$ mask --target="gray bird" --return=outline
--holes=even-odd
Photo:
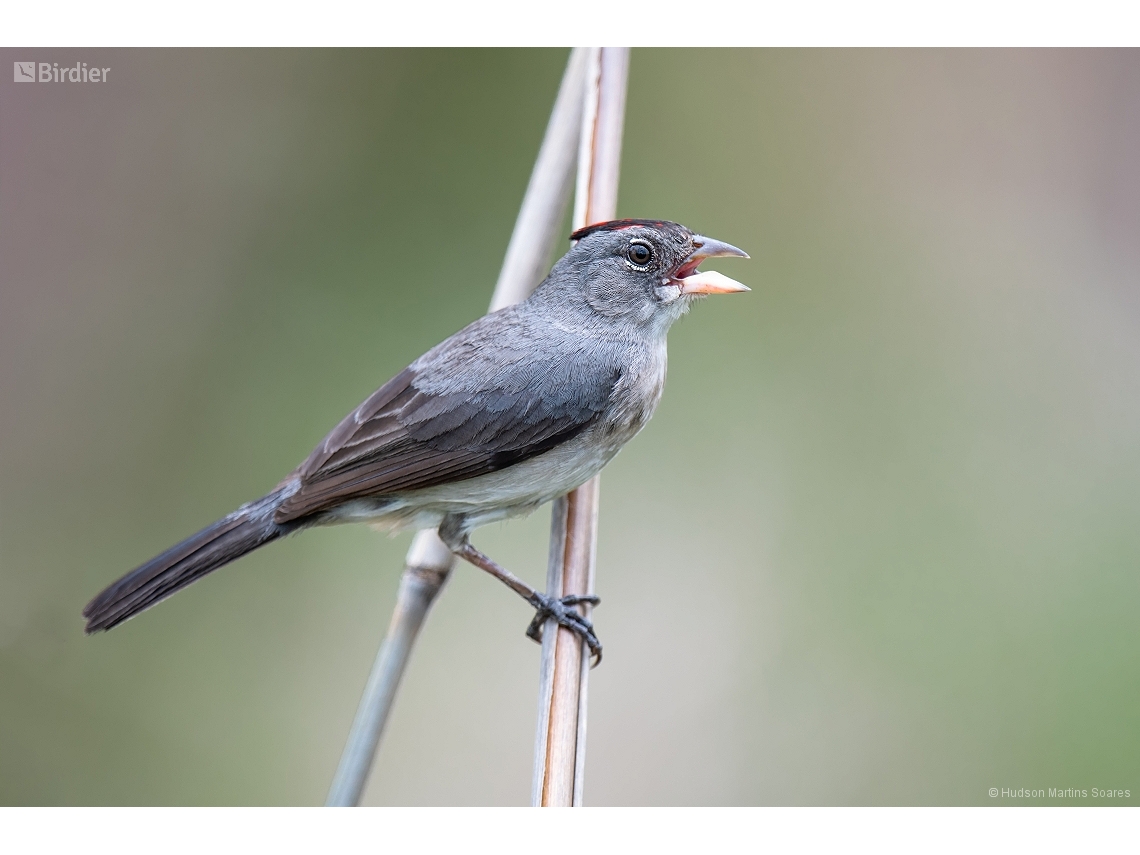
[[[602,648],[590,624],[573,606],[596,598],[546,596],[504,569],[469,543],[469,532],[487,523],[525,514],[590,480],[649,421],[661,396],[666,374],[666,334],[698,295],[747,291],[747,287],[718,273],[696,270],[705,258],[748,255],[729,244],[703,237],[674,222],[622,219],[590,226],[570,236],[576,243],[526,301],[486,315],[427,352],[384,385],[335,427],[299,467],[266,496],[248,503],[127,574],[97,595],[83,610],[87,633],[110,629],[226,563],[283,536],[316,525],[365,521],[385,530],[435,528],[451,551],[503,581],[537,610],[527,634],[537,639],[548,616],[584,637],[597,661]]]

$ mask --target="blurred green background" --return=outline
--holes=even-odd
[[[607,660],[592,676],[586,797],[589,804],[1010,804],[989,787],[1088,789],[1118,790],[1140,788],[1140,52],[1072,50],[633,51],[619,215],[673,219],[749,250],[753,261],[713,265],[753,286],[753,294],[705,301],[672,331],[669,387],[654,421],[603,474],[597,621]],[[565,50],[1,50],[0,59],[110,66],[105,85],[0,83],[0,802],[11,804],[305,804],[322,802],[391,607],[408,535],[391,539],[359,526],[312,531],[258,551],[109,634],[85,639],[79,613],[88,598],[125,571],[277,483],[348,410],[410,360],[485,311],[567,54]],[[462,565],[430,617],[395,709],[366,798],[370,804],[520,804],[528,802],[539,649],[522,635],[531,613],[501,585]],[[480,531],[475,543],[534,583],[545,578],[546,513]]]

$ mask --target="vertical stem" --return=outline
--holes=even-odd
[[[532,802],[544,806],[582,805],[586,735],[586,706],[589,663],[584,642],[573,633],[548,620],[544,634],[534,785],[532,789]],[[628,48],[604,48],[591,51],[582,124],[573,228],[615,218],[629,56]],[[552,515],[552,537],[548,575],[548,594],[559,596],[593,593],[600,483],[597,476],[554,504]],[[590,608],[582,606],[587,616]]]
[[[547,765],[547,747],[554,681],[554,654],[557,634],[549,629],[554,625],[549,620],[543,630],[540,672],[539,704],[536,728],[531,800],[532,806],[542,806]],[[564,495],[554,500],[551,509],[551,529],[549,545],[547,582],[546,589],[549,594],[556,595],[562,590],[562,580],[568,497]]]
[[[580,659],[579,689],[577,710],[574,777],[572,805],[578,807],[583,805],[588,698],[588,679],[591,665],[583,647]],[[597,530],[600,505],[600,478],[595,476],[585,487],[593,487],[593,493],[587,506],[590,512],[590,518],[582,523],[583,532],[582,539],[588,540],[589,552],[587,559],[588,572],[585,591],[592,594],[595,590]],[[589,618],[591,607],[584,605],[585,615]]]
[[[454,557],[433,530],[420,530],[409,550],[390,626],[378,652],[325,804],[332,806],[356,806],[360,801],[389,712],[413,645],[432,602],[442,589],[454,564]],[[580,48],[572,50],[526,191],[491,302],[490,312],[524,300],[543,278],[556,242],[570,192],[578,145],[588,52]]]

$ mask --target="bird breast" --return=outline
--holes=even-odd
[[[636,350],[628,357],[621,376],[611,396],[611,409],[606,415],[607,422],[623,444],[639,432],[651,418],[662,396],[666,377],[667,357],[665,340],[663,338],[652,347]]]

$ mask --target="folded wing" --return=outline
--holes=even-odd
[[[543,453],[579,434],[603,412],[620,372],[590,359],[579,348],[552,348],[533,341],[535,331],[518,330],[515,347],[508,348],[481,335],[483,324],[477,322],[409,366],[366,400],[328,435],[297,471],[301,487],[277,508],[275,522],[285,523],[323,512],[355,499],[376,498],[462,480],[496,471]]]

